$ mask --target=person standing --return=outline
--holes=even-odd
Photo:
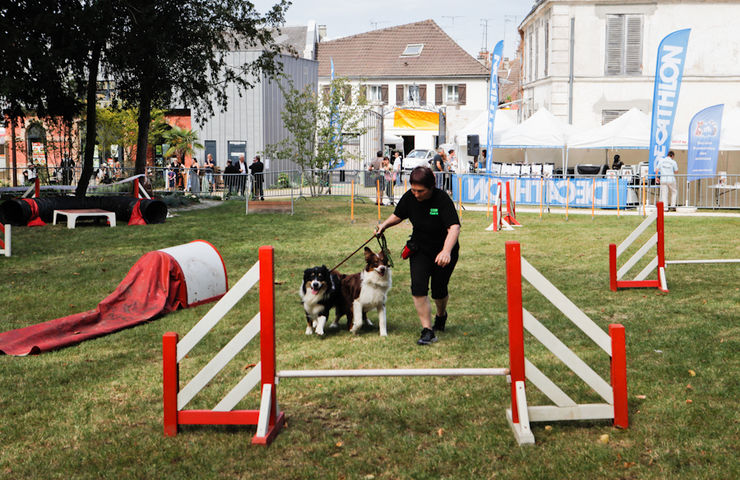
[[[190,192],[194,195],[200,194],[200,188],[199,177],[200,169],[198,164],[197,159],[193,158],[191,165],[189,169],[188,179]]]
[[[401,185],[402,183],[403,163],[403,159],[399,151],[395,151],[393,161],[393,169],[396,174],[396,181],[397,185]]]
[[[382,223],[375,228],[376,236],[405,219],[410,219],[413,228],[411,237],[406,246],[410,254],[410,259],[411,293],[414,305],[422,327],[421,335],[416,344],[428,345],[437,341],[435,331],[444,331],[448,315],[447,308],[449,298],[448,284],[459,256],[459,243],[460,223],[454,203],[446,193],[435,186],[434,174],[428,167],[420,166],[412,171],[409,178],[410,188],[399,201],[394,212]],[[431,317],[431,306],[428,294],[431,281],[431,297],[437,309],[433,325]]]
[[[385,156],[382,163],[382,167],[385,184],[385,192],[389,200],[389,205],[395,205],[394,194],[395,178],[395,172],[392,165],[390,163],[390,159],[386,156]]]
[[[232,191],[238,191],[238,185],[235,183],[239,172],[238,167],[233,164],[231,159],[229,159],[223,173],[223,179],[225,188],[228,188],[228,196],[231,196]]]
[[[384,178],[382,170],[383,156],[382,151],[377,151],[375,159],[371,161],[368,170],[373,172],[371,178],[376,187],[377,191],[377,195],[376,195],[378,204],[382,205],[383,201],[384,187]]]
[[[442,189],[444,180],[444,152],[443,148],[438,148],[437,152],[432,159],[431,164],[431,169],[435,177],[436,188]]]
[[[675,174],[678,170],[678,166],[674,159],[675,155],[673,151],[669,151],[667,156],[662,158],[656,163],[655,170],[658,176],[660,185],[660,196],[664,209],[671,211],[676,211],[677,189]],[[669,200],[670,195],[670,208],[668,208]]]
[[[244,196],[245,191],[247,182],[247,167],[245,163],[245,159],[244,155],[240,155],[238,165],[237,165],[239,173],[239,191],[241,196]]]
[[[215,164],[211,153],[207,154],[204,162],[205,176],[206,182],[207,180],[208,189],[212,191],[213,181],[213,174],[215,170]]]
[[[255,200],[258,198],[263,201],[264,200],[263,185],[263,179],[264,164],[262,163],[259,155],[254,157],[253,162],[249,167],[249,169],[253,179],[252,192],[252,199]]]

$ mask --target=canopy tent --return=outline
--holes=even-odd
[[[723,111],[720,138],[720,142],[719,151],[740,151],[740,108],[728,108],[726,105]],[[688,150],[688,132],[686,128],[680,132],[674,128],[672,143],[672,148],[683,150]]]
[[[556,117],[546,109],[542,108],[525,121],[494,136],[494,148],[539,148],[564,149],[568,136],[574,131],[573,127]]]
[[[459,138],[466,139],[468,135],[478,135],[482,146],[487,142],[488,128],[488,111],[484,110],[470,122],[455,133]],[[517,110],[499,109],[496,113],[494,125],[494,135],[499,134],[513,127],[517,124]]]
[[[383,145],[394,145],[398,148],[399,144],[402,148],[404,142],[403,138],[397,135],[390,133],[385,133],[384,131],[383,138]]]
[[[574,133],[568,138],[567,145],[568,149],[649,149],[651,118],[636,108],[632,108],[617,118],[601,126]]]

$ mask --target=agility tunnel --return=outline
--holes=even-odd
[[[118,287],[93,310],[6,332],[0,334],[0,353],[20,356],[39,353],[68,346],[93,338],[102,336],[152,320],[180,308],[187,308],[217,300],[225,294],[228,288],[226,268],[220,254],[214,246],[204,240],[197,240],[190,243],[146,253],[133,266]]]
[[[117,221],[124,222],[139,218],[147,224],[153,224],[164,223],[167,213],[167,206],[163,201],[154,199],[142,199],[124,196],[93,196],[80,198],[71,196],[58,196],[52,197],[27,198],[7,200],[0,205],[0,218],[5,223],[17,226],[25,226],[37,219],[47,223],[52,223],[54,210],[84,209],[98,209],[115,212]]]

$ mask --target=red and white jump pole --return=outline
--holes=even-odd
[[[0,223],[0,255],[3,255],[7,257],[11,256],[11,224],[4,224]]]
[[[662,202],[657,202],[656,211],[647,217],[620,245],[609,244],[609,267],[610,289],[615,292],[620,288],[657,288],[664,292],[668,291],[665,269],[666,264],[664,246],[664,214]],[[656,226],[656,233],[618,270],[617,260],[642,233],[655,222]],[[632,280],[622,280],[623,276],[654,246],[656,247],[656,257]],[[657,266],[657,279],[651,280],[645,279]]]

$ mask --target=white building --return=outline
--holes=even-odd
[[[460,47],[432,19],[418,22],[373,31],[329,41],[323,41],[318,44],[319,78],[319,89],[327,88],[331,78],[330,61],[334,61],[335,77],[347,77],[353,85],[353,94],[357,95],[362,90],[370,102],[372,109],[383,117],[383,134],[386,145],[388,138],[401,137],[406,153],[415,148],[433,149],[439,144],[439,129],[431,127],[427,129],[401,128],[394,126],[395,111],[410,110],[425,113],[431,119],[441,111],[446,118],[445,142],[459,145],[459,154],[465,154],[466,138],[456,138],[455,133],[487,108],[487,98],[489,73],[484,66]],[[361,158],[368,161],[381,147],[379,123],[369,133],[370,140],[360,147]],[[361,165],[350,165],[350,168],[361,168]]]

